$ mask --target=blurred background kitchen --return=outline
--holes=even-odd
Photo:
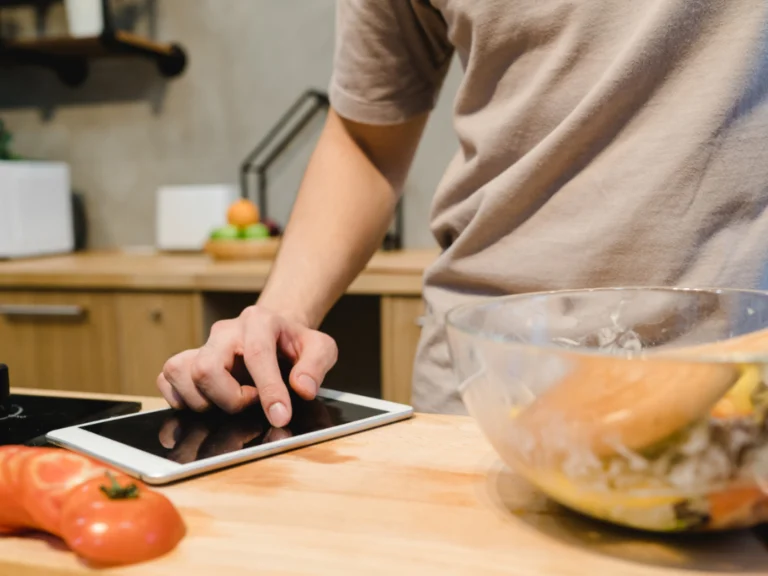
[[[89,59],[89,77],[78,87],[66,87],[51,70],[37,66],[8,65],[0,69],[0,116],[13,136],[13,151],[25,157],[65,162],[70,166],[72,185],[84,197],[89,219],[89,246],[95,248],[154,245],[156,194],[161,186],[187,184],[237,184],[240,163],[298,97],[309,88],[325,91],[332,68],[334,28],[334,0],[110,0],[115,26],[161,43],[177,43],[185,50],[188,62],[180,77],[164,79],[154,61],[139,57]],[[405,247],[432,247],[427,221],[432,193],[457,145],[450,124],[450,110],[459,72],[455,64],[412,169],[403,208],[403,242]],[[29,0],[0,0],[2,24],[2,40],[60,37],[72,33],[65,1]],[[284,223],[322,123],[324,114],[318,114],[271,169],[269,189],[270,215]],[[43,26],[37,26],[35,6],[48,6]],[[80,0],[86,7],[94,0]]]
[[[234,316],[258,297],[274,255],[274,243],[211,241],[211,233],[227,224],[229,206],[243,196],[258,204],[277,244],[326,114],[322,102],[333,67],[335,0],[0,0],[0,361],[10,364],[12,386],[132,394],[157,394],[155,379],[167,357],[203,343],[213,321]],[[325,385],[409,403],[413,359],[420,332],[422,272],[437,252],[427,224],[432,194],[458,145],[451,126],[451,106],[461,69],[454,63],[417,155],[390,238],[320,327],[337,339],[341,356]],[[245,185],[240,183],[243,164],[262,143],[266,147],[253,157]],[[283,118],[308,90],[316,95]],[[255,175],[262,166],[263,182]]]

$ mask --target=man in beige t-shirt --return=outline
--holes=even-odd
[[[430,225],[443,253],[426,274],[424,294],[428,312],[414,372],[414,404],[417,410],[463,412],[444,336],[444,315],[449,308],[474,296],[611,285],[696,285],[765,288],[768,242],[768,4],[763,0],[338,0],[336,64],[330,86],[332,111],[304,179],[275,267],[258,303],[239,317],[216,326],[207,345],[170,359],[157,383],[171,404],[202,409],[213,403],[233,412],[260,398],[274,426],[284,425],[290,417],[290,404],[274,358],[279,349],[295,362],[288,386],[310,399],[337,357],[333,340],[315,330],[322,318],[375,251],[386,230],[424,126],[452,58],[458,56],[465,74],[454,103],[454,126],[460,145],[436,193]],[[228,374],[240,354],[257,387],[242,387]]]

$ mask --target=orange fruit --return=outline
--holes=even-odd
[[[227,219],[229,224],[242,228],[258,223],[260,217],[258,208],[252,201],[245,199],[240,199],[230,205],[227,214]]]

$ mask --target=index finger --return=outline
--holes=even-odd
[[[291,416],[291,406],[289,392],[280,372],[277,356],[277,342],[280,327],[268,322],[258,324],[258,328],[247,331],[244,337],[243,358],[247,368],[253,379],[258,391],[264,411],[271,425],[277,428],[282,428],[290,422]]]

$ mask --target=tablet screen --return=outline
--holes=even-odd
[[[279,429],[271,428],[259,403],[236,415],[231,415],[216,409],[203,413],[168,409],[82,426],[84,430],[130,446],[137,449],[181,464],[185,464],[248,448],[271,443],[275,441],[345,424],[384,414],[382,410],[319,397],[312,401],[305,401],[292,394],[293,418],[286,428]]]

